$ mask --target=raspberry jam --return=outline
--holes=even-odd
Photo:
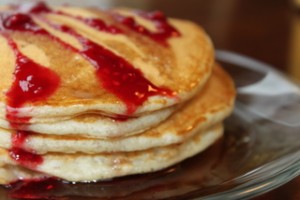
[[[35,169],[38,165],[42,164],[43,160],[42,156],[41,156],[37,154],[32,151],[28,150],[24,148],[24,145],[28,137],[33,133],[25,131],[16,130],[14,134],[13,132],[12,139],[12,146],[9,150],[9,154],[11,157],[13,159],[19,164],[22,166],[32,169]]]
[[[134,18],[129,16],[127,17],[117,14],[116,19],[124,25],[128,27],[135,32],[150,38],[156,42],[164,46],[168,46],[168,45],[167,41],[172,37],[179,37],[180,33],[169,23],[166,17],[162,12],[156,11],[148,13],[144,12],[137,12],[137,14],[148,20],[152,21],[155,25],[157,30],[157,32],[152,32],[145,27],[137,23],[135,19]]]
[[[174,97],[175,93],[166,88],[156,86],[144,77],[141,71],[137,69],[124,58],[116,54],[97,43],[94,42],[83,36],[70,27],[49,23],[47,24],[62,32],[69,34],[77,39],[82,45],[83,49],[77,49],[61,40],[44,29],[34,22],[33,17],[36,17],[45,21],[44,14],[52,14],[65,15],[88,25],[98,30],[112,34],[127,34],[116,26],[106,24],[103,20],[99,19],[76,17],[61,12],[53,11],[43,3],[37,3],[30,6],[12,6],[10,11],[0,11],[0,34],[6,38],[8,43],[15,55],[15,65],[14,78],[11,86],[6,93],[7,106],[6,113],[6,119],[10,122],[10,126],[16,130],[12,138],[12,147],[9,151],[12,158],[21,165],[33,169],[43,162],[43,158],[30,150],[25,150],[23,145],[29,135],[34,133],[18,131],[19,123],[28,124],[31,117],[19,117],[18,109],[22,108],[26,103],[32,103],[40,101],[44,101],[51,97],[60,86],[61,82],[59,75],[50,69],[34,61],[26,56],[20,51],[18,46],[8,33],[13,32],[26,32],[34,35],[38,34],[49,38],[75,53],[79,54],[94,66],[96,75],[100,86],[120,99],[126,105],[127,111],[125,115],[131,114],[150,97],[155,95],[168,96]],[[161,13],[140,13],[145,18],[154,22],[159,32],[153,33],[138,25],[132,18],[123,18],[120,24],[128,26],[133,30],[154,40],[166,46],[168,38],[181,35],[168,22],[165,16]]]
[[[33,22],[31,15],[37,15],[44,12],[62,15],[76,19],[99,30],[113,34],[124,34],[121,30],[114,26],[105,24],[105,22],[99,19],[76,17],[71,16],[62,12],[53,11],[44,4],[39,3],[35,9],[35,7],[29,8],[27,13],[17,14],[10,16],[3,21],[3,27],[10,30],[31,32],[35,34],[43,34],[54,40],[59,41],[62,45],[71,50],[82,55],[85,58],[95,67],[95,72],[101,86],[108,91],[113,94],[126,104],[127,110],[126,114],[131,114],[151,96],[157,95],[168,96],[174,96],[174,93],[168,89],[156,86],[146,79],[141,72],[126,60],[100,45],[82,36],[70,27],[48,23],[48,24],[62,32],[67,33],[77,38],[82,45],[84,49],[76,49],[57,38],[46,31]],[[142,14],[145,18],[153,20],[161,31],[158,33],[142,33],[157,39],[166,41],[166,39],[172,36],[176,31],[167,22],[166,17],[150,14]]]
[[[60,85],[60,77],[54,72],[50,69],[43,66],[35,62],[21,53],[18,48],[16,44],[12,40],[8,38],[8,42],[10,46],[13,50],[15,54],[16,58],[16,66],[14,74],[14,80],[12,85],[8,92],[6,93],[8,106],[15,108],[21,107],[27,102],[34,102],[38,101],[45,100],[53,94]]]
[[[8,107],[13,108],[19,108],[23,106],[26,102],[34,102],[44,100],[51,96],[56,90],[60,84],[60,79],[58,75],[54,72],[47,68],[33,61],[24,55],[19,51],[17,46],[12,39],[8,38],[7,39],[10,46],[13,50],[15,54],[16,58],[16,66],[14,74],[14,80],[11,87],[6,94]],[[26,132],[16,130],[12,139],[12,147],[9,151],[10,156],[18,163],[23,166],[30,168],[35,168],[43,162],[43,157],[27,150],[23,149],[22,145],[25,141],[27,134]],[[10,120],[19,113],[15,112],[12,113],[7,109],[6,118]],[[15,127],[18,125],[11,123],[11,127]],[[28,118],[22,118],[29,121],[31,119],[27,117]],[[32,29],[32,26],[27,26],[31,29]],[[13,27],[11,23],[9,27]],[[17,27],[20,27],[17,22]]]
[[[49,25],[58,30],[62,32],[67,33],[78,39],[84,48],[76,51],[80,54],[90,62],[95,68],[95,72],[101,86],[119,98],[122,102],[126,104],[127,110],[126,114],[131,114],[151,96],[157,95],[170,96],[174,96],[174,93],[170,90],[166,88],[157,87],[145,78],[140,70],[137,69],[123,58],[117,55],[111,51],[96,43],[84,37],[69,27],[66,26],[56,25],[49,23]]]
[[[19,164],[22,166],[32,169],[36,169],[37,167],[38,166],[43,163],[43,157],[35,153],[33,153],[23,149],[24,148],[12,148],[9,150],[9,154],[11,157],[13,159]]]

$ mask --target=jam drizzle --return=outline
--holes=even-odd
[[[60,85],[60,78],[55,72],[35,62],[20,52],[16,43],[6,34],[2,33],[15,55],[16,59],[16,65],[14,73],[14,79],[10,89],[6,93],[7,108],[6,109],[6,118],[10,123],[10,127],[17,129],[12,135],[12,146],[9,150],[9,154],[11,158],[21,165],[33,169],[43,162],[43,157],[29,150],[25,150],[23,146],[30,132],[21,131],[17,130],[19,124],[12,122],[19,119],[23,122],[29,122],[30,117],[18,117],[18,108],[21,108],[26,102],[34,102],[46,99],[52,95]],[[31,18],[27,15],[19,13],[2,17],[1,18],[1,30],[28,31],[38,34],[46,34],[46,31],[35,25]]]
[[[6,94],[7,100],[6,118],[9,120],[16,118],[18,111],[14,108],[19,108],[23,106],[26,102],[34,102],[46,99],[53,94],[60,84],[60,79],[57,74],[49,69],[42,66],[36,63],[21,53],[18,49],[16,44],[13,40],[6,36],[9,45],[10,45],[14,52],[16,57],[16,66],[14,74],[14,80],[11,87]],[[43,162],[43,157],[33,152],[24,149],[23,146],[29,133],[27,132],[16,130],[12,137],[12,148],[8,150],[10,157],[15,160],[19,164],[28,168],[34,169]],[[18,126],[14,123],[10,123],[11,127],[15,127]],[[31,117],[23,118],[21,119],[24,120],[29,121]],[[13,112],[9,111],[13,110]]]
[[[137,21],[133,18],[135,17],[127,16],[123,16],[120,14],[114,14],[115,18],[116,19],[124,25],[126,26],[137,33],[141,34],[164,46],[168,46],[167,42],[169,38],[174,37],[179,37],[180,33],[168,22],[167,18],[162,12],[158,11],[153,11],[155,12],[148,12],[150,13],[142,12],[137,12],[138,15],[148,20],[152,21],[155,25],[157,29],[157,32],[152,32],[145,27],[137,23]]]
[[[117,55],[100,45],[86,38],[79,34],[69,27],[59,25],[55,25],[48,23],[50,25],[54,28],[62,32],[67,33],[71,35],[76,38],[80,42],[84,49],[78,51],[81,55],[87,59],[95,68],[97,77],[100,83],[105,89],[109,91],[115,95],[124,102],[127,106],[127,114],[131,114],[151,96],[157,95],[170,96],[174,96],[174,94],[171,90],[164,88],[160,88],[156,86],[149,81],[145,78],[140,70],[136,69],[128,62],[123,58]]]
[[[31,169],[36,169],[36,167],[43,163],[43,158],[42,156],[37,154],[32,151],[25,149],[24,145],[26,142],[28,137],[32,134],[34,134],[32,132],[16,130],[12,135],[11,142],[12,140],[12,146],[9,150],[9,154],[11,158],[15,160],[16,162],[22,166],[24,166]]]
[[[33,103],[39,101],[45,100],[51,96],[58,88],[60,84],[60,78],[55,72],[35,62],[20,52],[17,45],[8,35],[5,31],[29,32],[46,36],[74,52],[78,53],[88,60],[95,68],[95,73],[100,85],[115,95],[126,104],[127,110],[126,114],[131,114],[151,96],[158,95],[174,97],[175,93],[166,88],[161,88],[154,85],[144,77],[141,71],[135,68],[126,60],[100,45],[84,37],[69,27],[60,25],[50,25],[55,28],[76,38],[84,48],[80,50],[75,48],[52,35],[33,21],[32,16],[38,16],[43,13],[53,13],[58,15],[43,3],[39,3],[34,6],[25,9],[19,6],[13,8],[18,13],[0,13],[0,34],[6,38],[9,45],[12,48],[16,58],[16,66],[14,74],[14,79],[11,87],[6,94],[7,99],[6,118],[10,123],[11,127],[17,129],[12,138],[12,147],[9,151],[10,156],[21,165],[33,169],[43,162],[42,156],[38,155],[31,151],[24,149],[24,144],[28,136],[34,133],[23,131],[18,131],[18,122],[27,123],[30,121],[30,117],[19,117],[18,108],[21,108],[26,103]],[[168,25],[166,18],[163,16],[153,15],[145,15],[144,17],[154,21],[157,25],[159,33],[151,33],[147,29],[139,27],[139,33],[147,36],[165,45],[167,39],[172,36],[178,36],[179,34],[172,26]],[[97,19],[74,17],[76,19],[100,31],[104,31],[113,34],[124,34],[118,27],[106,25],[104,21]],[[124,20],[122,24],[132,25]]]
[[[14,74],[14,80],[10,89],[6,94],[8,107],[18,108],[22,106],[27,102],[34,102],[46,99],[52,95],[60,85],[60,79],[58,75],[50,69],[43,66],[35,62],[20,52],[15,42],[14,43],[12,39],[8,38],[7,39],[10,46],[13,50],[15,54],[16,58],[16,66]]]
[[[88,60],[96,69],[96,75],[101,86],[116,96],[126,104],[127,110],[126,114],[131,114],[151,96],[157,95],[168,96],[174,96],[174,94],[171,90],[164,88],[159,88],[146,79],[143,75],[141,71],[137,69],[123,58],[115,54],[111,51],[96,43],[84,37],[68,26],[60,25],[55,25],[44,19],[44,21],[53,28],[62,32],[67,33],[76,38],[84,48],[78,51],[78,53]],[[112,34],[121,33],[117,27],[106,25],[102,20],[77,17],[71,16],[62,12],[59,12],[60,15],[65,15],[79,20],[90,26],[96,25],[96,29],[107,32]]]
[[[86,18],[78,16],[74,16],[64,12],[60,11],[51,11],[51,13],[60,15],[75,19],[76,20],[80,21],[85,24],[89,26],[102,32],[106,32],[112,34],[123,34],[124,32],[122,30],[115,26],[111,25],[107,25],[102,19],[94,18]]]

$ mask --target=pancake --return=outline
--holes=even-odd
[[[53,119],[53,122],[49,123],[33,123],[31,120],[25,124],[11,124],[6,120],[0,119],[0,127],[7,129],[16,128],[19,130],[30,131],[44,134],[55,135],[77,135],[88,138],[111,138],[127,136],[137,134],[157,125],[161,122],[168,118],[174,111],[176,107],[170,107],[137,117],[133,117],[129,118],[121,116],[117,118],[111,118],[107,117],[97,114],[90,114],[80,115],[76,117],[70,119],[66,119],[58,121],[55,121],[59,119]],[[5,133],[5,130],[1,131]]]
[[[206,149],[223,135],[223,120],[231,113],[234,106],[235,90],[231,78],[214,60],[214,50],[210,39],[202,28],[190,21],[168,18],[161,12],[146,12],[123,8],[107,10],[88,8],[79,8],[70,6],[50,7],[41,2],[25,5],[14,5],[0,9],[0,74],[2,78],[0,86],[0,160],[0,182],[6,184],[15,180],[51,177],[73,182],[99,181],[134,174],[147,173],[163,169],[182,161]]]
[[[115,177],[123,176],[127,175],[151,172],[163,169],[181,161],[202,151],[212,144],[223,135],[222,126],[217,126],[216,128],[206,132],[201,132],[183,143],[179,144],[173,145],[141,151],[124,153],[98,154],[94,154],[90,155],[86,154],[49,154],[43,155],[43,163],[38,166],[34,170],[47,175],[61,178],[65,180],[77,182],[109,179]],[[11,158],[6,150],[1,149],[0,154],[0,165],[9,169],[13,167],[17,171],[16,175],[24,173],[27,178],[31,175],[22,171],[23,167],[15,167],[16,165],[15,161]],[[10,182],[14,179],[16,180],[21,177],[12,177],[13,174],[6,171],[5,174],[0,174],[3,183]]]
[[[141,25],[148,28],[149,24],[164,23],[174,29],[168,38],[162,41],[149,36],[159,34],[161,30],[157,26],[152,35],[138,33],[127,26],[125,22],[119,22],[121,12],[113,11],[106,11],[68,7],[48,8],[30,8],[21,6],[13,9],[12,13],[20,12],[30,26],[14,27],[13,22],[10,26],[2,25],[0,37],[0,52],[2,56],[0,63],[0,74],[3,79],[0,88],[0,118],[5,119],[7,113],[13,116],[8,119],[15,122],[26,117],[42,118],[68,117],[85,113],[95,112],[105,115],[140,115],[181,103],[189,99],[204,86],[210,75],[214,60],[213,45],[203,29],[191,22],[174,19],[164,20],[164,15],[156,18],[149,14],[140,14],[134,11],[130,12]],[[39,97],[28,100],[26,95],[21,92],[17,103],[12,95],[17,83],[18,73],[14,72],[18,61],[15,56],[19,54],[42,69],[33,70],[37,73],[45,73],[42,78],[50,83],[51,87],[45,94],[45,98]],[[103,77],[97,73],[104,67],[99,67],[90,52],[91,46],[101,49],[102,53],[111,57],[104,62],[112,62],[119,67],[127,66],[125,74],[114,74],[113,69],[105,68],[107,76]],[[30,79],[25,79],[21,85],[22,89],[41,93],[38,81],[35,86]],[[105,80],[113,76],[126,78],[126,84],[120,80]],[[127,83],[132,75],[135,79],[140,81],[135,84]],[[91,26],[102,21],[104,28]],[[134,97],[127,96],[121,92],[126,90]],[[11,12],[8,11],[2,15],[8,19]],[[143,92],[137,91],[135,87],[140,87]],[[31,75],[33,79],[39,76]]]
[[[231,113],[234,102],[235,92],[233,84],[230,78],[220,67],[216,65],[212,76],[201,92],[200,92],[178,110],[170,117],[166,120],[161,122],[159,125],[139,134],[127,137],[132,134],[125,135],[121,135],[117,138],[111,139],[96,139],[97,135],[92,135],[86,123],[80,124],[76,127],[82,126],[86,131],[85,135],[77,136],[75,132],[67,132],[72,135],[63,135],[63,128],[68,128],[58,124],[57,132],[49,135],[43,135],[42,132],[30,134],[26,138],[25,149],[30,149],[39,154],[43,154],[49,152],[57,152],[72,153],[76,152],[93,153],[105,152],[132,151],[142,150],[179,143],[191,137],[198,132],[203,131],[222,121]],[[12,131],[0,129],[0,147],[5,148],[11,148],[12,139]],[[102,130],[101,123],[97,129]],[[117,125],[109,124],[112,128]],[[106,137],[113,137],[113,135]],[[86,138],[89,136],[93,138]],[[126,123],[126,121],[121,123]]]

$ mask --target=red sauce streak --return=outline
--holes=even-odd
[[[55,72],[35,62],[20,52],[16,43],[4,33],[2,33],[6,38],[9,45],[14,52],[16,59],[16,67],[14,73],[14,79],[11,87],[6,94],[7,100],[6,118],[9,120],[18,120],[18,108],[20,108],[27,102],[34,102],[44,100],[52,95],[60,85],[60,78]],[[11,158],[21,165],[30,168],[35,168],[43,162],[43,157],[32,152],[24,149],[23,145],[29,133],[27,132],[16,130],[12,137],[12,147],[9,151]],[[1,26],[0,30],[19,31],[27,31],[42,34],[46,34],[46,31],[37,26],[28,15],[17,13],[1,17]],[[31,117],[21,117],[21,122],[28,122]],[[19,127],[14,121],[10,124],[13,129]],[[38,12],[40,8],[35,8],[32,12]]]
[[[43,2],[33,2],[32,5],[27,7],[28,8],[27,10],[23,10],[23,12],[35,14],[43,13],[47,12],[51,12],[51,9]],[[22,6],[18,8],[20,9],[18,10],[22,10],[20,8],[22,8]]]
[[[52,95],[60,85],[60,79],[58,75],[50,69],[43,66],[35,62],[21,53],[18,49],[17,44],[10,39],[8,39],[9,44],[14,51],[16,58],[16,68],[14,74],[14,80],[12,86],[6,94],[7,98],[7,103],[10,107],[17,108],[21,107],[27,102],[34,102],[46,99]]]
[[[21,148],[11,148],[9,151],[9,153],[10,157],[16,161],[19,164],[28,168],[32,169],[36,169],[37,167],[38,166],[43,163],[43,158],[42,156],[35,153],[30,152]]]
[[[35,15],[46,12],[52,12],[45,4],[39,3],[25,11],[20,7],[23,13],[19,13],[6,15],[1,14],[0,21],[0,30],[28,32],[45,35],[60,43],[64,46],[79,53],[84,57],[95,67],[97,77],[101,85],[107,90],[114,94],[124,102],[127,106],[127,114],[131,114],[151,96],[156,95],[175,96],[171,90],[157,87],[143,77],[142,73],[123,58],[117,55],[105,48],[82,36],[70,28],[65,26],[56,26],[54,27],[77,38],[84,48],[80,50],[75,49],[49,33],[32,21],[31,14]],[[35,102],[47,99],[56,91],[60,84],[60,78],[56,73],[45,67],[35,62],[20,52],[16,43],[10,38],[3,34],[6,38],[16,57],[16,66],[13,84],[6,94],[8,107],[6,116],[8,120],[16,120],[18,113],[18,109],[28,102]],[[23,150],[23,145],[29,134],[28,132],[16,131],[12,138],[12,147],[9,151],[12,158],[21,165],[31,168],[35,168],[43,162],[43,158],[39,155],[27,150]],[[107,26],[103,21],[96,19],[79,19],[90,26],[94,26],[96,29],[114,34],[120,31],[112,26]],[[158,34],[147,34],[152,38],[158,41],[165,40],[173,29],[162,19],[157,20],[153,19],[159,23],[158,27],[162,32]],[[29,118],[21,118],[22,123],[31,119]],[[17,124],[11,123],[12,128]]]
[[[115,26],[111,25],[107,25],[103,20],[96,18],[84,18],[79,16],[75,16],[65,13],[61,11],[54,11],[50,12],[52,13],[64,16],[78,20],[87,25],[91,27],[100,31],[105,32],[112,34],[120,34],[124,33],[122,30]]]
[[[110,26],[106,25],[106,24],[103,20],[94,18],[85,18],[77,17],[77,19],[90,26],[100,31],[107,32],[113,34],[120,34],[124,32],[120,29],[114,26]]]
[[[171,90],[157,87],[145,78],[142,73],[123,58],[117,55],[100,45],[82,36],[70,28],[65,26],[55,25],[49,23],[53,27],[65,33],[67,33],[77,38],[80,43],[82,44],[83,48],[82,50],[75,50],[89,61],[95,68],[97,77],[102,87],[115,95],[127,105],[127,110],[126,114],[131,114],[151,96],[157,95],[174,96],[174,94]],[[101,19],[94,19],[75,17],[60,12],[59,14],[75,18],[101,31],[109,32],[110,34],[122,33],[117,27],[106,25]],[[53,38],[55,36],[52,36],[44,30],[38,30],[31,21],[29,27],[34,27],[28,30],[32,32],[46,34]],[[34,10],[57,13],[44,6],[40,9],[31,8],[30,10]],[[67,46],[72,49],[71,46],[61,41],[60,43],[64,43],[64,46]],[[164,21],[160,17],[159,21]],[[153,18],[147,15],[148,18]],[[158,17],[154,18],[158,19]]]
[[[44,34],[47,32],[41,28],[36,24],[33,21],[29,15],[21,13],[17,13],[15,14],[10,14],[6,16],[2,17],[1,24],[2,22],[2,30],[21,31],[19,32],[25,31],[34,33],[38,34]]]
[[[21,24],[27,24],[24,26],[19,25],[19,23],[13,23],[18,25],[16,30],[29,31],[38,34],[46,35],[55,40],[58,41],[66,47],[80,54],[88,60],[95,68],[97,77],[102,87],[115,95],[126,104],[127,108],[126,114],[131,114],[151,96],[157,95],[174,96],[174,94],[171,90],[164,88],[159,88],[146,79],[140,71],[136,69],[128,62],[123,58],[117,55],[100,45],[82,36],[69,27],[47,23],[62,32],[67,33],[77,38],[82,45],[84,49],[78,50],[65,43],[44,30],[34,23],[29,15],[25,15],[28,17],[22,16],[22,18],[27,19]],[[106,25],[101,19],[87,19],[76,17],[75,18],[91,26],[95,25],[97,29],[114,34],[118,32],[117,27]],[[52,12],[57,14],[56,12],[49,9],[44,8],[37,11],[44,10],[47,12]],[[71,16],[60,12],[59,14],[69,16]],[[29,10],[37,10],[32,8]]]
[[[26,167],[31,169],[35,169],[38,165],[42,164],[43,160],[42,156],[38,155],[33,152],[29,150],[25,150],[24,145],[27,140],[28,137],[32,134],[31,132],[23,131],[16,130],[16,131],[12,136],[12,146],[10,150],[9,149],[9,154],[11,157],[13,159],[19,164]]]
[[[164,46],[168,46],[167,40],[172,37],[179,37],[180,33],[168,22],[167,18],[162,12],[156,11],[154,12],[148,12],[150,13],[142,12],[138,12],[138,16],[139,15],[148,20],[152,21],[155,25],[157,29],[157,32],[152,32],[145,27],[137,23],[135,19],[133,17],[127,16],[123,16],[118,14],[116,15],[116,19],[123,24],[128,27],[132,30],[138,33],[148,37],[160,44]]]
[[[77,38],[84,48],[78,52],[89,61],[95,68],[97,77],[104,88],[114,94],[120,99],[127,105],[127,114],[131,114],[151,96],[158,95],[170,96],[174,96],[174,94],[171,90],[164,88],[160,88],[156,86],[149,81],[145,78],[140,70],[136,69],[128,62],[123,58],[117,55],[105,48],[82,36],[70,28],[66,26],[62,26],[54,25],[53,27],[61,31],[69,34]]]
[[[97,76],[104,88],[116,95],[121,100],[126,103],[127,107],[127,114],[131,114],[141,105],[151,96],[160,94],[161,95],[172,95],[171,91],[167,89],[158,88],[146,79],[145,79],[140,71],[136,69],[129,63],[126,60],[101,46],[91,41],[87,40],[81,40],[82,45],[83,43],[84,48],[81,52],[95,67]]]
[[[23,146],[26,141],[28,137],[31,133],[26,131],[16,131],[12,136],[12,143],[14,148],[23,148]]]

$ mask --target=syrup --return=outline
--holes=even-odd
[[[3,34],[6,38],[9,45],[14,52],[16,59],[16,66],[14,74],[14,79],[11,88],[6,92],[7,102],[6,117],[8,121],[12,121],[9,125],[13,128],[17,128],[19,125],[13,122],[16,121],[26,123],[30,121],[30,117],[18,117],[18,108],[21,108],[26,102],[34,102],[46,99],[52,95],[60,85],[60,78],[55,72],[35,62],[20,52],[15,42],[5,34]],[[35,168],[43,162],[42,156],[38,155],[33,152],[23,149],[23,145],[29,134],[28,132],[16,130],[12,137],[12,147],[9,151],[9,155],[18,163],[23,166],[33,169]],[[13,15],[9,15],[2,19],[2,26],[1,30],[28,31],[38,34],[46,34],[46,31],[37,26],[28,15],[18,13]],[[37,13],[37,10],[33,11]]]
[[[77,17],[77,19],[90,26],[100,31],[106,32],[112,34],[120,34],[124,32],[120,29],[114,26],[110,25],[111,26],[107,25],[106,24],[103,20],[99,19],[91,18],[85,18]]]
[[[69,27],[49,24],[63,32],[74,36],[82,44],[83,49],[76,49],[48,32],[39,26],[33,21],[32,16],[40,17],[44,13],[54,12],[43,3],[38,3],[29,7],[17,6],[13,7],[15,13],[0,13],[0,33],[6,38],[9,45],[14,52],[16,59],[16,66],[14,74],[14,79],[11,87],[6,94],[7,102],[6,117],[8,121],[12,121],[10,125],[12,128],[19,129],[16,122],[29,123],[30,117],[18,117],[18,109],[28,103],[46,100],[53,95],[60,85],[60,77],[50,69],[43,66],[35,62],[20,52],[16,43],[8,36],[7,31],[29,32],[33,34],[41,34],[57,42],[76,53],[80,54],[90,62],[95,68],[95,73],[100,85],[113,94],[126,104],[127,108],[126,114],[131,114],[151,96],[157,95],[170,96],[176,95],[169,89],[157,87],[145,78],[142,73],[126,60],[100,45],[84,37]],[[27,137],[32,133],[16,130],[12,138],[12,147],[9,151],[11,157],[21,165],[33,169],[43,162],[42,157],[29,150],[25,150],[23,145]],[[172,36],[177,36],[178,32],[168,24],[166,18],[160,15],[145,15],[145,18],[152,20],[157,24],[158,33],[151,33],[144,28],[140,33],[160,42],[165,43],[168,38]],[[80,21],[99,30],[114,34],[124,34],[121,30],[116,27],[106,25],[105,22],[99,19],[87,19],[79,17],[74,17]],[[131,27],[135,28],[128,23]]]
[[[25,131],[21,131],[19,130],[15,132],[12,136],[12,140],[13,148],[23,148],[23,146],[27,139],[30,134],[30,132]]]
[[[35,14],[43,11],[57,13],[38,4],[38,7],[42,7],[43,9],[30,8],[29,11],[36,11],[33,13],[24,14],[19,14],[16,16],[12,16],[5,20],[5,24],[6,29],[20,31],[27,31],[36,34],[43,34],[54,40],[59,41],[64,46],[80,54],[84,57],[94,66],[96,70],[95,72],[101,86],[116,96],[126,104],[127,110],[126,114],[131,114],[151,96],[157,95],[168,96],[172,96],[176,95],[170,90],[165,88],[159,88],[146,79],[140,71],[136,69],[128,62],[123,58],[117,55],[100,45],[82,36],[67,26],[54,25],[49,23],[48,24],[62,32],[67,33],[77,38],[84,48],[81,50],[76,49],[60,40],[41,28],[34,22],[30,16],[30,14]],[[117,27],[106,25],[101,19],[92,19],[88,18],[86,19],[79,17],[73,17],[79,20],[102,31],[108,32],[113,34],[122,33]],[[65,15],[70,17],[70,15],[60,12],[59,15]]]
[[[29,15],[20,13],[15,13],[17,14],[11,14],[7,16],[3,17],[2,22],[2,28],[3,30],[20,31],[20,32],[24,31],[31,32],[36,34],[38,33],[43,34],[47,33],[35,23],[34,23],[32,19]]]
[[[14,74],[14,80],[11,87],[7,93],[6,92],[8,106],[15,108],[18,108],[22,106],[27,102],[34,102],[42,100],[45,100],[49,97],[56,91],[60,84],[60,79],[58,75],[50,69],[43,66],[35,62],[21,53],[18,48],[15,42],[8,37],[8,42],[10,46],[13,50],[15,54],[16,58],[16,66]]]
[[[61,188],[62,184],[61,182],[53,178],[49,178],[49,179],[26,180],[20,181],[15,182],[7,186],[13,190],[9,193],[11,198],[24,199],[51,199],[51,197],[47,197],[46,195],[42,195],[50,191],[55,191],[55,189],[60,188]]]
[[[152,32],[145,27],[137,23],[135,19],[134,18],[129,16],[125,17],[121,15],[116,15],[116,19],[124,25],[128,27],[135,32],[150,38],[154,41],[164,46],[168,46],[167,40],[171,38],[172,37],[179,37],[180,33],[169,23],[166,17],[162,12],[156,11],[154,12],[148,12],[150,13],[142,12],[138,12],[138,14],[148,20],[152,21],[155,25],[157,29],[157,32]]]
[[[96,43],[86,38],[79,34],[69,27],[60,25],[55,25],[48,22],[49,25],[58,30],[62,32],[67,33],[71,35],[76,38],[83,45],[83,49],[77,51],[92,64],[95,68],[96,75],[99,81],[100,85],[108,91],[112,93],[125,103],[127,107],[127,111],[126,114],[131,114],[135,112],[137,108],[141,105],[151,96],[157,95],[168,96],[175,96],[174,92],[166,88],[161,88],[156,86],[146,79],[143,75],[141,71],[137,69],[123,58],[115,54],[111,51]]]
[[[36,169],[39,165],[43,163],[43,157],[35,153],[33,153],[23,149],[24,148],[11,148],[9,151],[9,153],[10,157],[16,161],[19,165],[32,169]]]

